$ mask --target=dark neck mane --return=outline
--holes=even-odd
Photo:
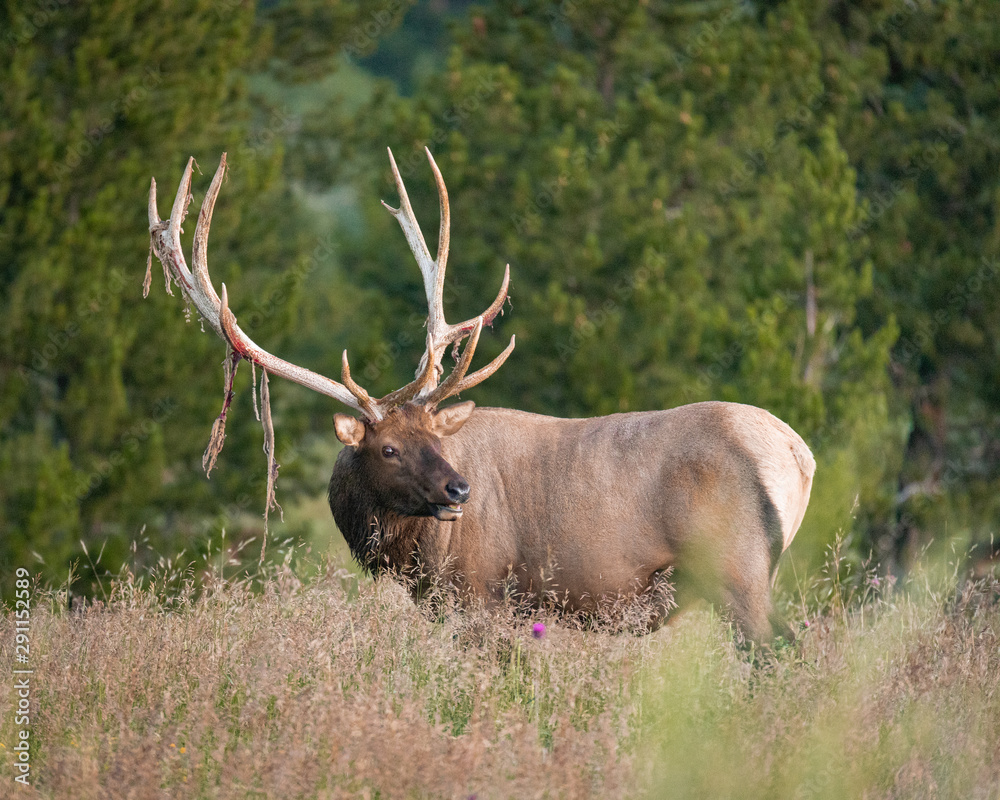
[[[366,571],[374,575],[386,572],[406,572],[416,564],[416,547],[422,532],[429,523],[429,519],[401,516],[394,512],[378,507],[373,494],[350,466],[353,455],[345,449],[338,458],[330,483],[328,496],[330,507],[337,525],[348,544],[354,558]]]

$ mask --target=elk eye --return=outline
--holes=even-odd
[[[394,447],[388,446],[384,446],[382,449],[382,455],[386,458],[398,457],[399,453]]]

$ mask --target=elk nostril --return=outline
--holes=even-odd
[[[467,501],[470,495],[470,488],[468,483],[462,479],[453,479],[445,486],[448,499],[455,503],[463,503]]]

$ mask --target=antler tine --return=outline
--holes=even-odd
[[[485,325],[491,325],[494,320],[501,310],[508,297],[508,291],[510,279],[510,267],[509,263],[505,265],[505,271],[500,289],[496,298],[487,310],[483,314]]]
[[[194,158],[190,157],[182,177],[172,208],[170,218],[170,235],[179,237],[183,221],[186,216],[191,197],[190,189],[193,167],[195,162]]]
[[[441,173],[429,149],[425,145],[425,151],[434,175],[439,197],[440,211],[440,221],[438,247],[436,262],[437,268],[435,290],[435,302],[442,310],[442,323],[443,321],[443,286],[450,246],[450,204],[446,186]]]
[[[207,254],[208,237],[215,205],[227,170],[227,154],[223,153],[218,167],[200,208],[195,230],[192,249],[192,270],[197,289],[208,300],[206,307],[218,306],[220,300],[209,277]]]
[[[155,179],[151,180],[148,209],[150,240],[150,257],[147,263],[147,272],[143,287],[144,297],[148,295],[152,255],[156,254],[164,268],[166,291],[172,295],[171,281],[176,282],[188,295],[192,282],[192,277],[183,256],[180,246],[181,225],[186,215],[189,199],[191,173],[194,161],[192,157],[188,163],[179,186],[169,219],[161,222],[157,208],[157,200]],[[216,324],[216,332],[221,331]]]
[[[207,264],[207,244],[214,206],[227,168],[226,154],[224,153],[202,206],[195,233],[192,257],[194,273],[187,267],[180,241],[181,226],[191,199],[190,188],[194,159],[189,159],[179,186],[168,224],[160,221],[156,207],[156,180],[151,183],[149,209],[151,248],[164,266],[165,272],[177,282],[203,318],[230,346],[236,358],[249,360],[270,373],[296,382],[334,399],[376,421],[384,417],[384,412],[374,401],[363,406],[359,397],[347,387],[331,379],[276,357],[256,345],[239,326],[228,304],[228,297],[224,285],[222,298],[216,293],[211,281]]]
[[[373,420],[382,419],[382,414],[379,408],[381,404],[374,401],[365,389],[355,382],[351,376],[347,350],[345,349],[342,354],[342,369],[341,380],[347,388],[357,400],[363,409],[366,416]]]
[[[154,252],[154,237],[166,227],[158,215],[156,181],[152,177],[148,199],[148,214],[150,238],[149,251],[146,271],[143,284],[143,297],[147,298],[151,286],[152,274],[152,263]],[[173,294],[170,286],[171,274],[161,258],[161,263],[164,273],[166,292]]]
[[[400,225],[422,274],[429,313],[428,320],[428,330],[434,331],[445,324],[438,286],[443,284],[443,271],[440,267],[438,261],[432,260],[420,227],[417,221],[391,149],[387,148],[394,179],[400,200],[400,208],[394,208],[383,201],[383,206],[390,212]],[[446,195],[442,201],[442,208],[447,208],[448,203]],[[443,251],[446,257],[448,248],[447,243]]]
[[[432,381],[436,382],[438,367],[429,355],[433,350],[431,342],[431,335],[428,331],[425,352],[418,366],[415,379],[407,385],[388,394],[378,400],[378,405],[382,408],[387,410],[403,404],[411,400],[424,390]]]
[[[431,408],[458,391],[456,388],[461,382],[467,372],[479,341],[483,326],[484,319],[480,316],[476,318],[473,330],[471,332],[467,343],[460,359],[444,382],[431,392],[425,402]]]
[[[507,299],[510,279],[510,267],[507,263],[501,286],[497,296],[487,310],[480,315],[486,326],[491,326],[497,316],[501,311]],[[446,345],[459,341],[470,333],[478,317],[474,317],[461,323],[448,326],[448,331],[441,339]]]
[[[505,350],[486,366],[472,374],[463,378],[454,389],[444,396],[435,399],[434,404],[439,403],[451,396],[458,394],[477,385],[487,379],[501,367],[513,351],[515,347],[515,336],[512,335],[511,339]]]
[[[155,178],[151,178],[151,183],[148,201],[148,217],[151,230],[161,224],[161,220],[158,213],[157,200],[156,183]]]

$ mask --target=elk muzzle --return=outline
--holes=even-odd
[[[470,494],[470,486],[464,478],[456,474],[445,484],[444,493],[449,502],[443,504],[431,503],[432,515],[440,521],[454,521],[460,518],[463,512],[462,504],[468,501]]]

